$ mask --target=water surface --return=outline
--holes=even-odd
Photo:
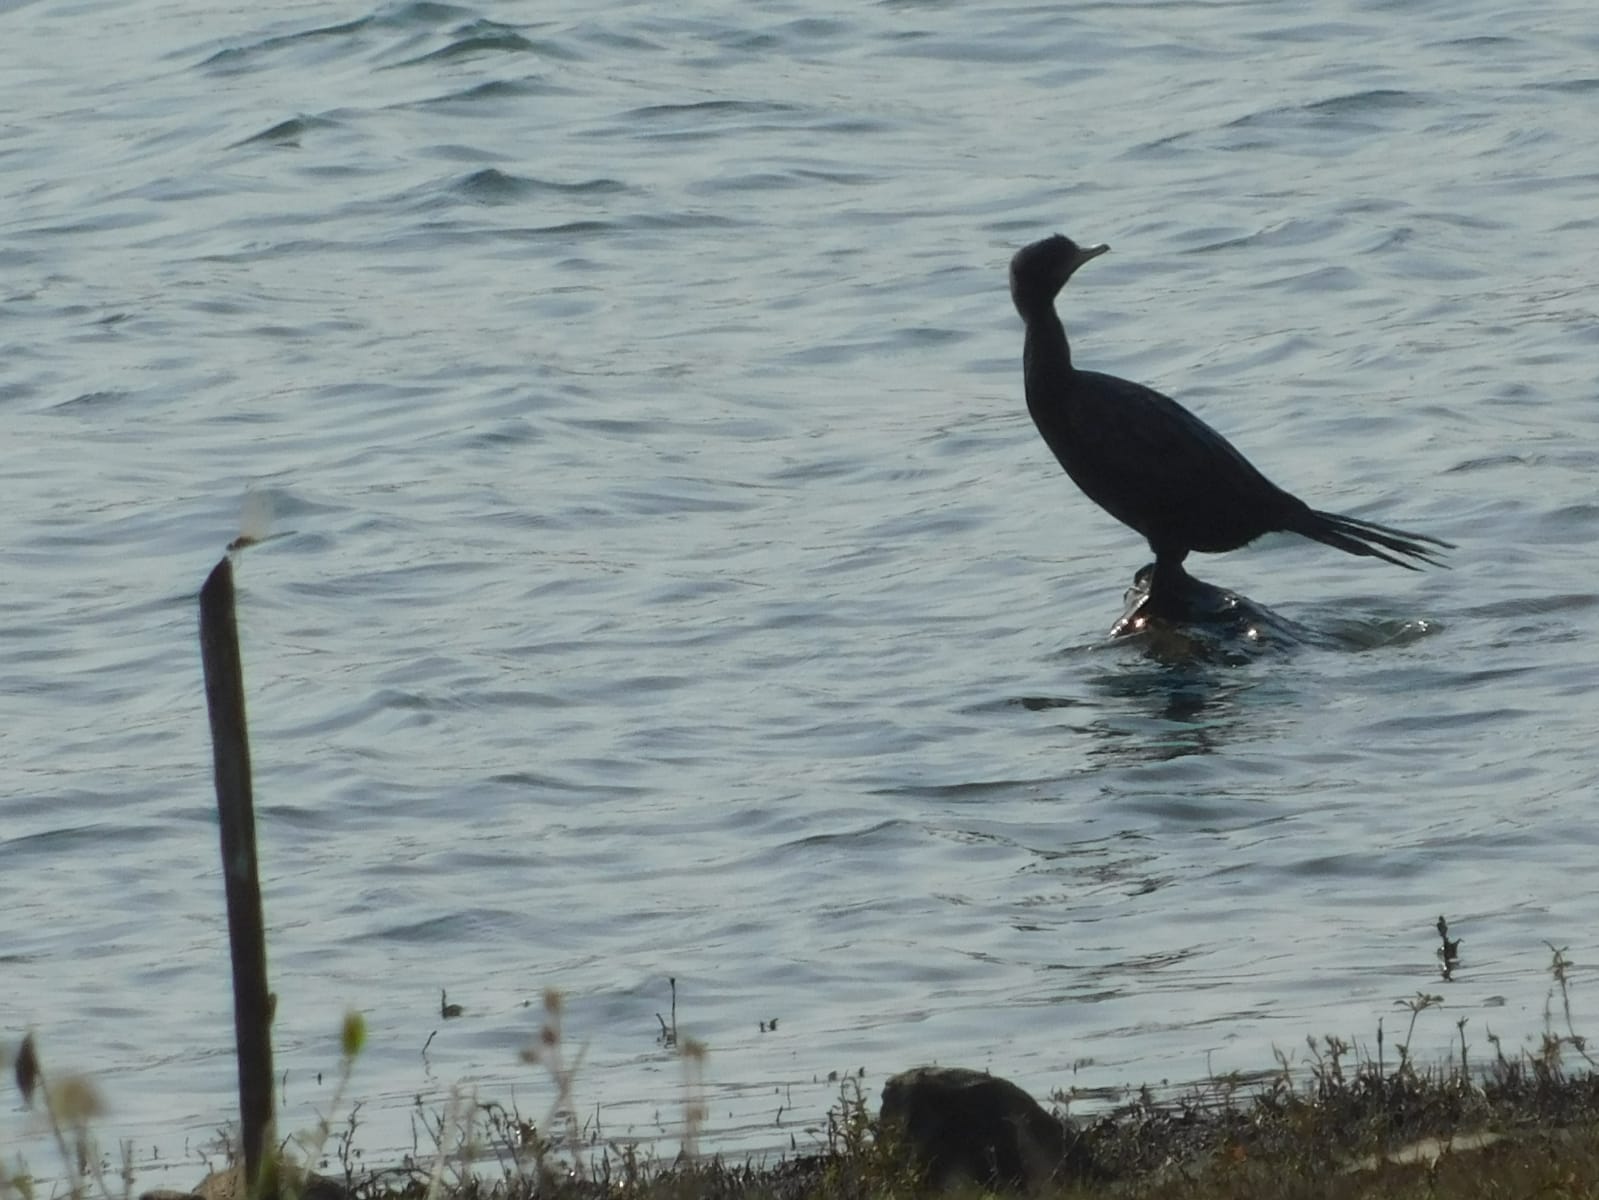
[[[354,1082],[369,1156],[411,1147],[411,1106],[460,1084],[542,1116],[554,1092],[516,1053],[538,1032],[544,989],[563,992],[568,1054],[584,1053],[576,1100],[610,1138],[678,1138],[683,1065],[658,1037],[676,979],[679,1029],[706,1043],[707,1143],[734,1151],[802,1148],[845,1073],[874,1093],[887,1073],[925,1061],[993,1068],[1036,1090],[1101,1090],[1259,1068],[1322,1032],[1370,1041],[1420,990],[1446,1000],[1416,1025],[1417,1053],[1542,1029],[1550,943],[1570,948],[1578,1025],[1594,1012],[1593,762],[1599,222],[1596,39],[1584,5],[1199,4],[740,6],[174,4],[17,6],[0,15],[9,66],[0,73],[0,401],[10,448],[0,631],[0,1035],[36,1031],[49,1069],[91,1071],[111,1105],[104,1132],[183,1170],[232,1105],[230,994],[193,595],[250,506],[270,503],[276,534],[238,562],[286,1126],[329,1102],[344,1007],[366,1011],[373,1035]],[[1027,420],[1004,266],[1017,246],[1056,230],[1115,247],[1073,281],[1061,304],[1080,362],[1171,391],[1312,503],[1456,540],[1453,571],[1414,575],[1283,537],[1196,567],[1327,636],[1327,643],[1231,663],[1168,664],[1102,638],[1145,551],[1065,480]],[[1438,980],[1437,915],[1465,942],[1456,982]],[[0,1121],[44,1170],[49,1152],[15,1106]],[[467,1014],[440,1022],[441,987]]]

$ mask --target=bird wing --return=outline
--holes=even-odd
[[[1174,400],[1146,386],[1103,373],[1079,370],[1069,407],[1072,411],[1070,438],[1079,450],[1068,470],[1087,494],[1118,518],[1151,538],[1152,531],[1167,531],[1195,550],[1234,548],[1275,527],[1286,507],[1298,504],[1257,470],[1226,438]]]

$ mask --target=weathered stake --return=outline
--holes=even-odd
[[[241,1126],[247,1186],[252,1197],[264,1194],[262,1173],[271,1149],[273,1113],[272,1085],[271,1006],[267,982],[265,938],[257,858],[250,763],[241,661],[235,612],[233,574],[230,560],[225,557],[211,573],[200,592],[200,640],[213,750],[233,976]]]

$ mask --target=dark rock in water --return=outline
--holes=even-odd
[[[1124,612],[1109,632],[1113,639],[1145,634],[1168,648],[1186,648],[1196,653],[1263,644],[1297,644],[1313,639],[1309,631],[1240,594],[1200,581],[1180,569],[1157,577],[1154,563],[1140,569],[1126,594]]]
[[[1097,1176],[1091,1157],[1079,1142],[1076,1127],[1053,1116],[1014,1083],[978,1071],[958,1068],[920,1067],[892,1076],[883,1087],[881,1122],[896,1129],[915,1158],[926,1168],[929,1184],[937,1189],[968,1179],[984,1186],[1012,1190],[1036,1190],[1049,1183]]]

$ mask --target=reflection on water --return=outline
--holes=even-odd
[[[1236,741],[1259,736],[1270,726],[1270,713],[1250,709],[1249,696],[1271,677],[1248,673],[1248,659],[1236,663],[1191,655],[1174,662],[1150,653],[1142,638],[1064,650],[1055,657],[1089,668],[1076,677],[1082,694],[1068,696],[1035,694],[1016,697],[1008,703],[1039,714],[1074,709],[1080,718],[1067,724],[1092,739],[1086,754],[1101,765],[1215,753]],[[1110,655],[1113,665],[1102,665],[1099,660]]]
[[[1090,753],[1104,764],[1165,760],[1216,753],[1242,740],[1264,736],[1264,712],[1252,711],[1248,700],[1261,681],[1244,673],[1244,668],[1200,660],[1177,663],[1152,662],[1142,659],[1088,675],[1087,684],[1105,702],[1106,714],[1086,727],[1100,740]]]

